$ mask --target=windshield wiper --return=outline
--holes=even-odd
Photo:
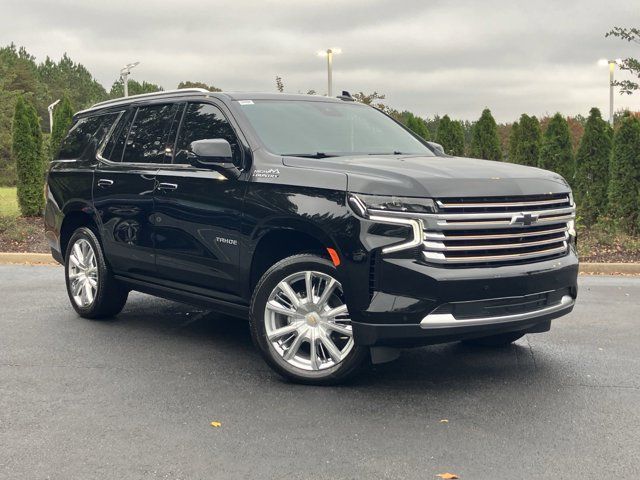
[[[400,151],[394,151],[392,152],[373,153],[370,153],[366,154],[371,156],[374,155],[381,155],[379,156],[388,155],[404,155],[404,153]]]
[[[301,153],[283,154],[283,156],[290,156],[306,158],[316,158],[314,159],[327,158],[336,157],[339,155],[333,154],[329,154],[322,152],[318,152],[314,153]]]

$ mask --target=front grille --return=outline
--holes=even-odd
[[[568,250],[569,232],[568,223],[575,218],[575,209],[568,194],[551,194],[530,196],[455,198],[443,198],[436,201],[439,213],[426,215],[422,259],[433,264],[445,266],[471,266],[511,264],[544,260],[565,255]]]

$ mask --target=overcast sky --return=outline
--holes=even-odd
[[[470,1],[408,0],[316,0],[208,1],[184,0],[162,1],[133,0],[0,0],[0,44],[24,45],[40,61],[47,55],[57,60],[64,52],[85,65],[108,90],[124,63],[140,60],[131,77],[158,83],[166,89],[175,88],[180,80],[202,81],[227,90],[275,91],[275,75],[283,77],[286,92],[326,91],[326,63],[314,53],[320,48],[341,47],[343,53],[334,59],[334,91],[376,91],[386,94],[388,104],[400,110],[407,109],[424,116],[447,113],[459,119],[476,119],[484,107],[490,107],[498,121],[514,121],[523,111],[532,114],[586,114],[592,105],[608,113],[608,70],[597,65],[598,58],[640,57],[640,45],[603,37],[611,26],[640,26],[640,0]],[[616,95],[616,106],[640,110],[640,92],[630,97]]]

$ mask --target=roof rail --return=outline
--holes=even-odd
[[[103,101],[95,104],[88,109],[114,104],[121,102],[147,98],[164,95],[178,93],[211,93],[210,91],[203,88],[186,88],[182,89],[166,90],[156,92],[134,95]]]

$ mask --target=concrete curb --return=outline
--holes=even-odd
[[[640,263],[580,263],[580,273],[585,274],[600,274],[604,275],[621,274],[625,274],[629,275],[640,274]],[[58,263],[54,260],[50,254],[40,253],[16,252],[0,252],[0,265],[5,264],[25,264],[48,265],[58,265]]]
[[[640,274],[640,263],[580,263],[580,273],[585,274],[589,274],[612,275],[617,274],[636,275]]]
[[[58,265],[58,263],[54,260],[50,254],[46,253],[13,252],[0,252],[0,265],[5,264],[24,264],[47,265]]]

